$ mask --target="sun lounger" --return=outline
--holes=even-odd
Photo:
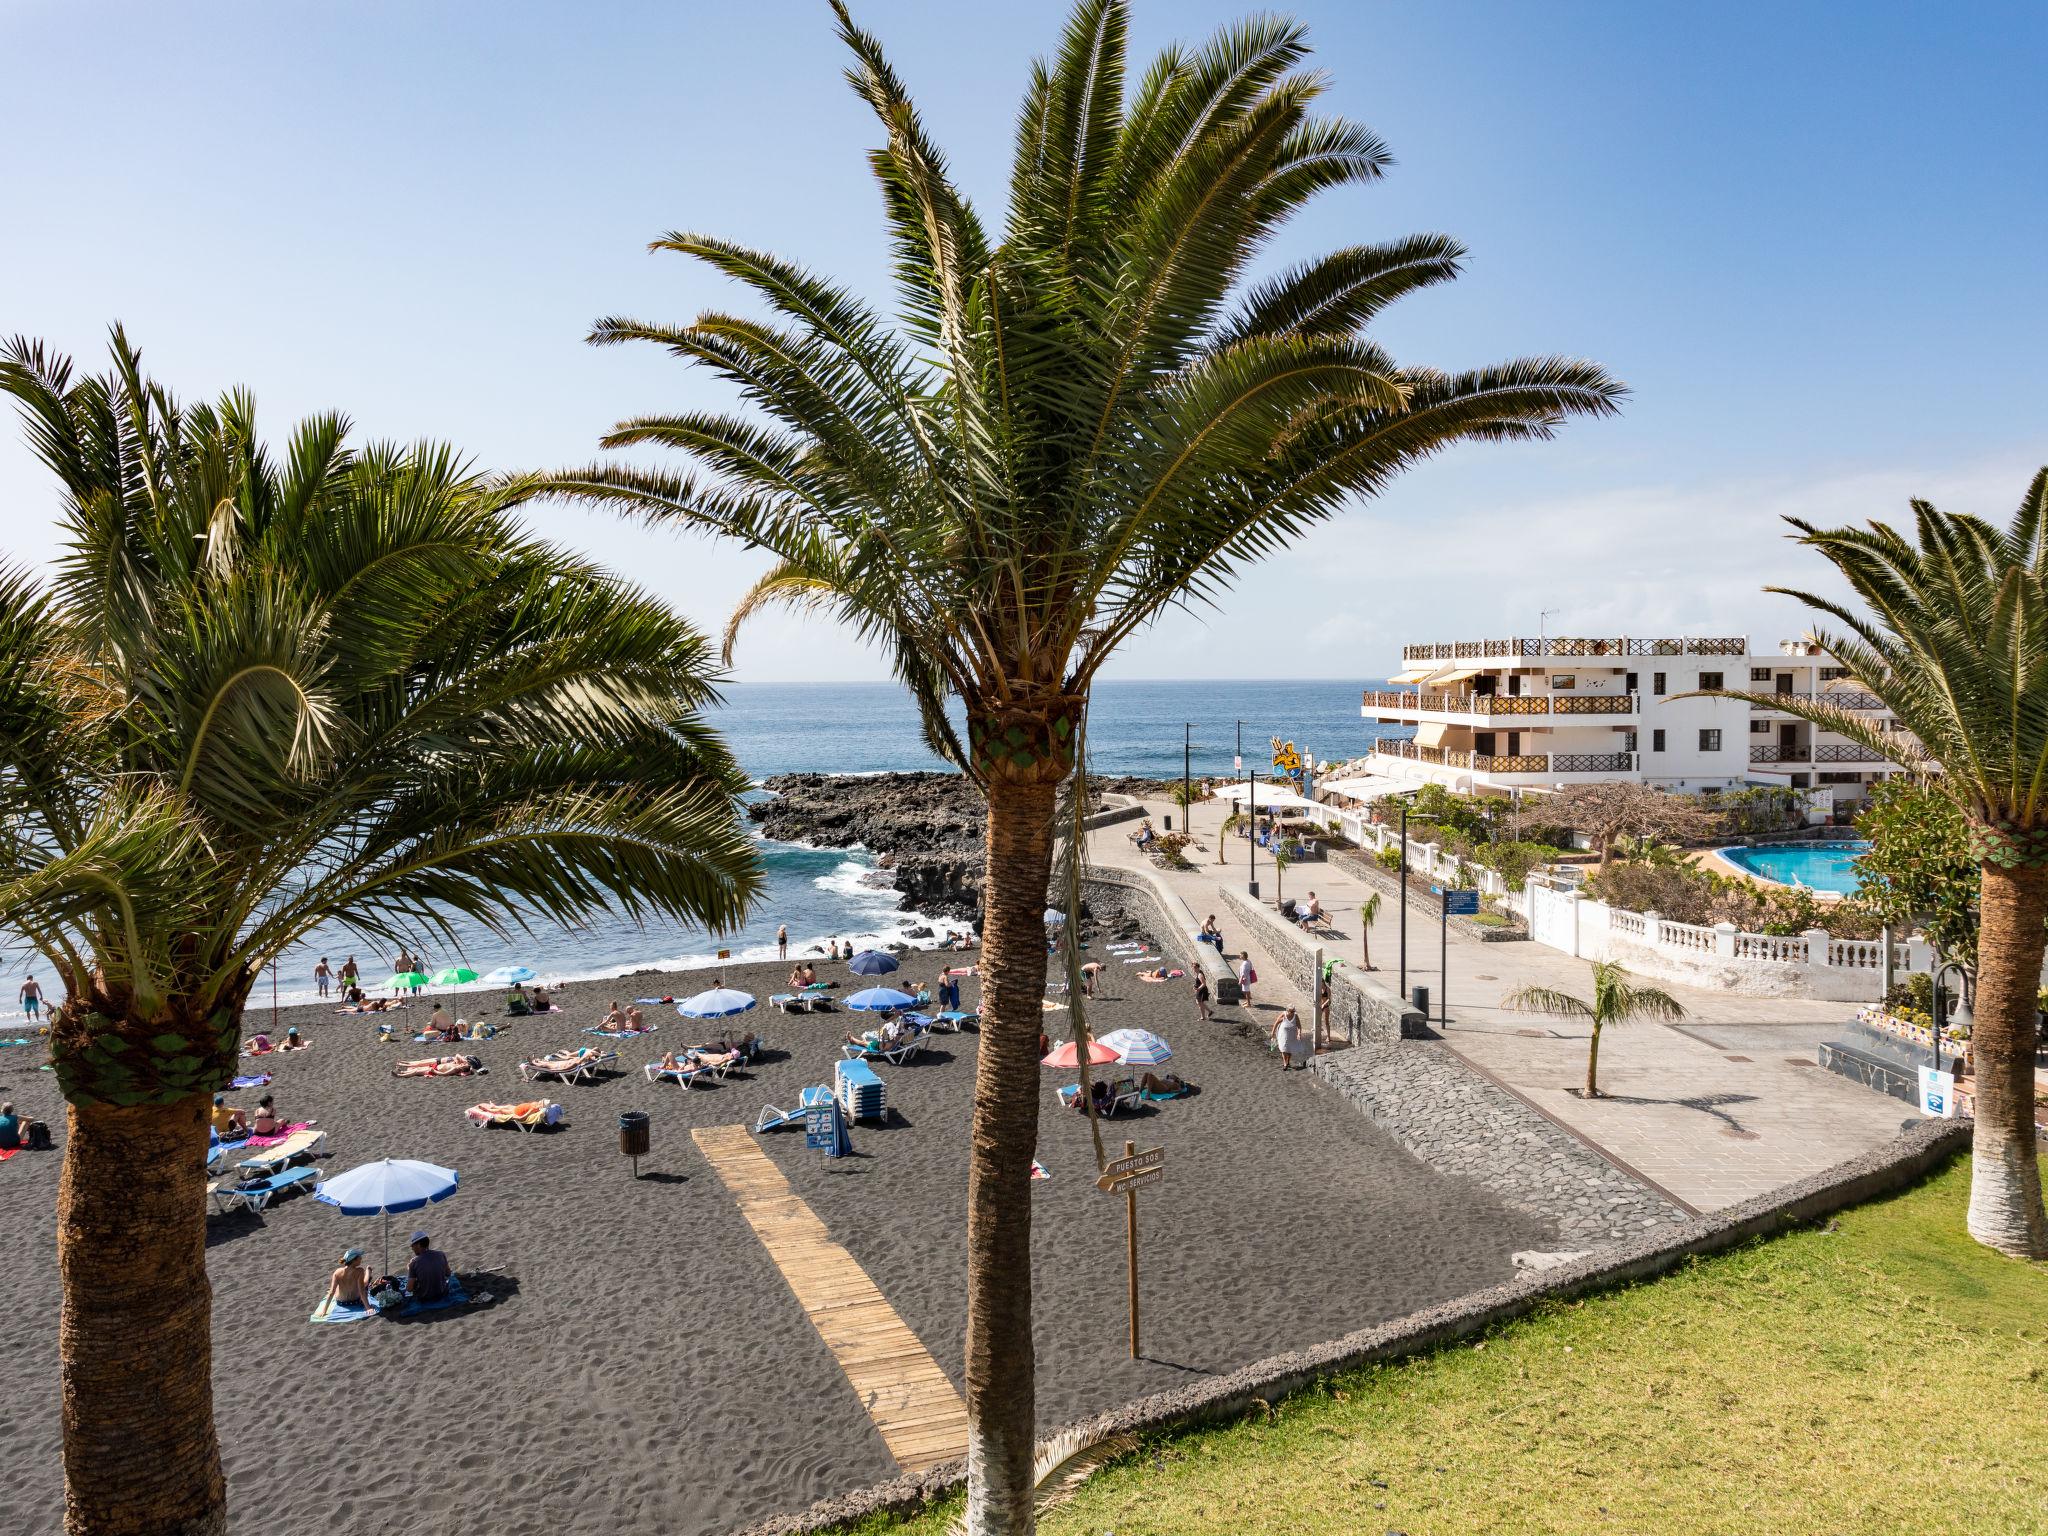
[[[723,1080],[729,1071],[743,1064],[744,1056],[738,1050],[720,1055],[704,1055],[680,1058],[678,1066],[668,1067],[659,1062],[648,1063],[644,1070],[649,1081],[671,1080],[687,1088],[701,1077]]]
[[[935,1016],[933,1029],[951,1032],[962,1032],[969,1024],[979,1026],[981,1016],[977,1011],[947,1010]]]
[[[315,1129],[306,1129],[294,1133],[280,1142],[257,1150],[255,1155],[240,1161],[236,1166],[245,1170],[255,1170],[265,1174],[281,1171],[300,1159],[311,1159],[326,1150],[326,1132]]]
[[[310,1165],[283,1169],[267,1176],[236,1184],[225,1182],[209,1186],[217,1207],[224,1215],[240,1208],[261,1212],[275,1198],[294,1189],[309,1189],[320,1174],[320,1170]]]
[[[850,1059],[835,1063],[835,1080],[836,1096],[849,1119],[885,1119],[887,1115],[886,1084],[864,1060]]]
[[[809,1109],[832,1103],[833,1091],[828,1085],[813,1085],[803,1089],[799,1105],[793,1109],[782,1109],[772,1105],[764,1107],[752,1129],[755,1133],[759,1133],[801,1123]]]
[[[849,1059],[884,1060],[894,1065],[900,1065],[914,1058],[924,1045],[919,1033],[913,1032],[894,1044],[887,1044],[878,1039],[862,1043],[849,1041],[842,1044],[842,1055]]]
[[[786,1013],[805,1013],[811,1011],[812,996],[801,993],[785,993],[772,995],[769,999],[769,1004]]]
[[[559,1125],[563,1116],[562,1107],[553,1101],[542,1100],[519,1104],[481,1103],[465,1111],[466,1118],[477,1128],[495,1125],[508,1125],[531,1131],[542,1125]]]
[[[1110,1117],[1137,1107],[1143,1100],[1143,1095],[1136,1080],[1125,1079],[1112,1085],[1098,1101],[1098,1115]],[[1058,1098],[1063,1107],[1077,1110],[1081,1107],[1079,1084],[1070,1084],[1058,1090]]]
[[[522,1080],[536,1081],[544,1077],[552,1077],[564,1082],[587,1081],[601,1068],[618,1060],[617,1053],[601,1051],[592,1046],[574,1050],[557,1052],[522,1062],[518,1069]]]

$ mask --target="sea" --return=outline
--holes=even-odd
[[[506,940],[461,922],[454,942],[422,937],[429,970],[466,965],[481,976],[501,966],[528,965],[544,980],[570,981],[621,976],[640,969],[676,970],[774,958],[777,926],[787,924],[792,955],[834,939],[864,948],[902,940],[913,927],[949,932],[961,924],[899,909],[890,879],[866,850],[823,849],[762,838],[758,840],[764,887],[758,904],[740,930],[718,936],[688,925],[605,917],[573,930],[539,922]],[[1384,729],[1360,717],[1360,691],[1375,681],[1101,681],[1094,689],[1089,728],[1089,768],[1094,774],[1158,777],[1229,775],[1240,752],[1247,765],[1269,762],[1275,738],[1318,760],[1339,762],[1366,751]],[[895,683],[728,683],[723,704],[709,716],[755,783],[789,772],[868,774],[949,767],[925,747],[911,698]],[[251,1002],[288,1004],[316,997],[312,971],[322,956],[336,969],[353,954],[367,981],[390,975],[392,952],[332,925],[284,953]],[[20,979],[36,965],[17,942],[0,949],[0,1017],[12,1012]]]

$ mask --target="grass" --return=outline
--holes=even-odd
[[[1963,1229],[1970,1165],[1964,1157],[1907,1192],[1843,1213],[1832,1222],[1698,1261],[1661,1280],[1544,1310],[1475,1342],[1346,1375],[1229,1424],[1152,1437],[1041,1522],[1045,1536],[1243,1536],[1247,1533],[1613,1533],[2040,1533],[2048,1524],[2048,1267],[2007,1260],[1970,1241]],[[852,1528],[866,1536],[941,1536],[959,1508],[957,1499],[908,1522],[877,1520]]]

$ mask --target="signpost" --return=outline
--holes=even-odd
[[[808,1106],[805,1110],[805,1142],[807,1149],[824,1150],[830,1158],[847,1155],[851,1150],[850,1137],[847,1132],[840,1103],[836,1099]]]
[[[1475,890],[1447,888],[1439,886],[1434,888],[1441,897],[1440,936],[1439,1021],[1441,1027],[1447,1027],[1447,998],[1448,988],[1447,949],[1448,915],[1476,915],[1480,909],[1479,893]]]
[[[1124,1157],[1109,1160],[1097,1180],[1097,1187],[1108,1194],[1123,1193],[1126,1198],[1130,1357],[1140,1358],[1140,1311],[1138,1277],[1137,1188],[1162,1179],[1164,1172],[1164,1147],[1157,1147],[1139,1153],[1134,1142],[1126,1141]]]

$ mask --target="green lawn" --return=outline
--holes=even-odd
[[[2048,1530],[2048,1267],[2004,1260],[1970,1241],[1962,1230],[1970,1167],[1966,1157],[1907,1193],[1841,1214],[1826,1230],[1805,1230],[1695,1263],[1662,1280],[1543,1311],[1468,1345],[1330,1380],[1318,1389],[1227,1425],[1152,1438],[1043,1522],[1047,1536],[1239,1536],[1243,1533],[1642,1533],[2038,1533]],[[906,1523],[868,1522],[859,1531],[940,1536],[958,1504]]]

